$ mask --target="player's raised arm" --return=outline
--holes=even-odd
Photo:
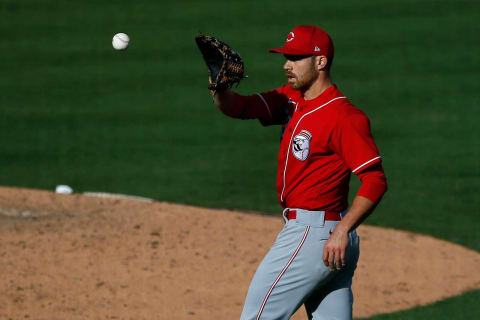
[[[237,94],[230,90],[224,90],[222,91],[212,92],[213,98],[214,103],[220,111],[226,115],[234,118],[245,119],[250,119],[261,118],[269,115],[265,111],[258,107],[258,102],[256,105],[255,101],[248,101],[247,97]]]
[[[213,37],[204,35],[200,35],[195,38],[198,47],[207,66],[209,73],[209,84],[208,88],[213,96],[214,103],[220,111],[230,117],[242,119],[259,119],[263,125],[280,124],[286,124],[289,105],[287,97],[281,92],[281,88],[263,93],[259,93],[252,95],[240,95],[230,90],[232,86],[239,83],[245,77],[244,72],[244,62],[238,53],[225,43]]]
[[[249,95],[241,95],[230,90],[223,91],[217,91],[214,95],[214,103],[221,112],[230,117],[241,119],[259,119],[263,125],[267,125],[282,124],[286,123],[290,108],[287,97],[277,90],[273,90],[266,92]]]

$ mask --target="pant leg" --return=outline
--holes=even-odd
[[[357,263],[359,255],[359,239],[354,231],[350,236],[350,242],[349,251],[350,261],[347,261],[347,266],[336,274],[327,284],[318,288],[308,299],[305,303],[307,313],[309,320],[351,320],[352,316],[353,294],[351,289],[352,279]]]
[[[322,258],[324,245],[329,236],[328,229],[299,224],[297,220],[290,220],[278,236],[276,241],[259,266],[251,282],[246,298],[241,320],[287,320],[300,307],[316,288],[335,274],[324,265]]]

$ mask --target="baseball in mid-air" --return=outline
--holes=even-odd
[[[130,38],[127,34],[123,33],[119,33],[115,34],[112,40],[112,45],[114,49],[119,50],[126,50],[128,47],[130,43]]]

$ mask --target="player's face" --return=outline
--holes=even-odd
[[[311,85],[318,77],[319,73],[315,66],[315,58],[311,56],[303,56],[285,55],[286,61],[283,67],[289,83],[292,88],[297,90],[306,91]]]

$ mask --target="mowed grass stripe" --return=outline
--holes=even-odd
[[[422,319],[427,319],[448,320],[452,319],[459,320],[468,320],[473,318],[471,317],[478,314],[477,308],[475,306],[480,296],[480,291],[476,290],[464,294],[460,296],[454,297],[423,307],[418,307],[410,310],[392,313],[392,314],[379,315],[368,318],[363,318],[361,319],[378,320],[399,320]]]

